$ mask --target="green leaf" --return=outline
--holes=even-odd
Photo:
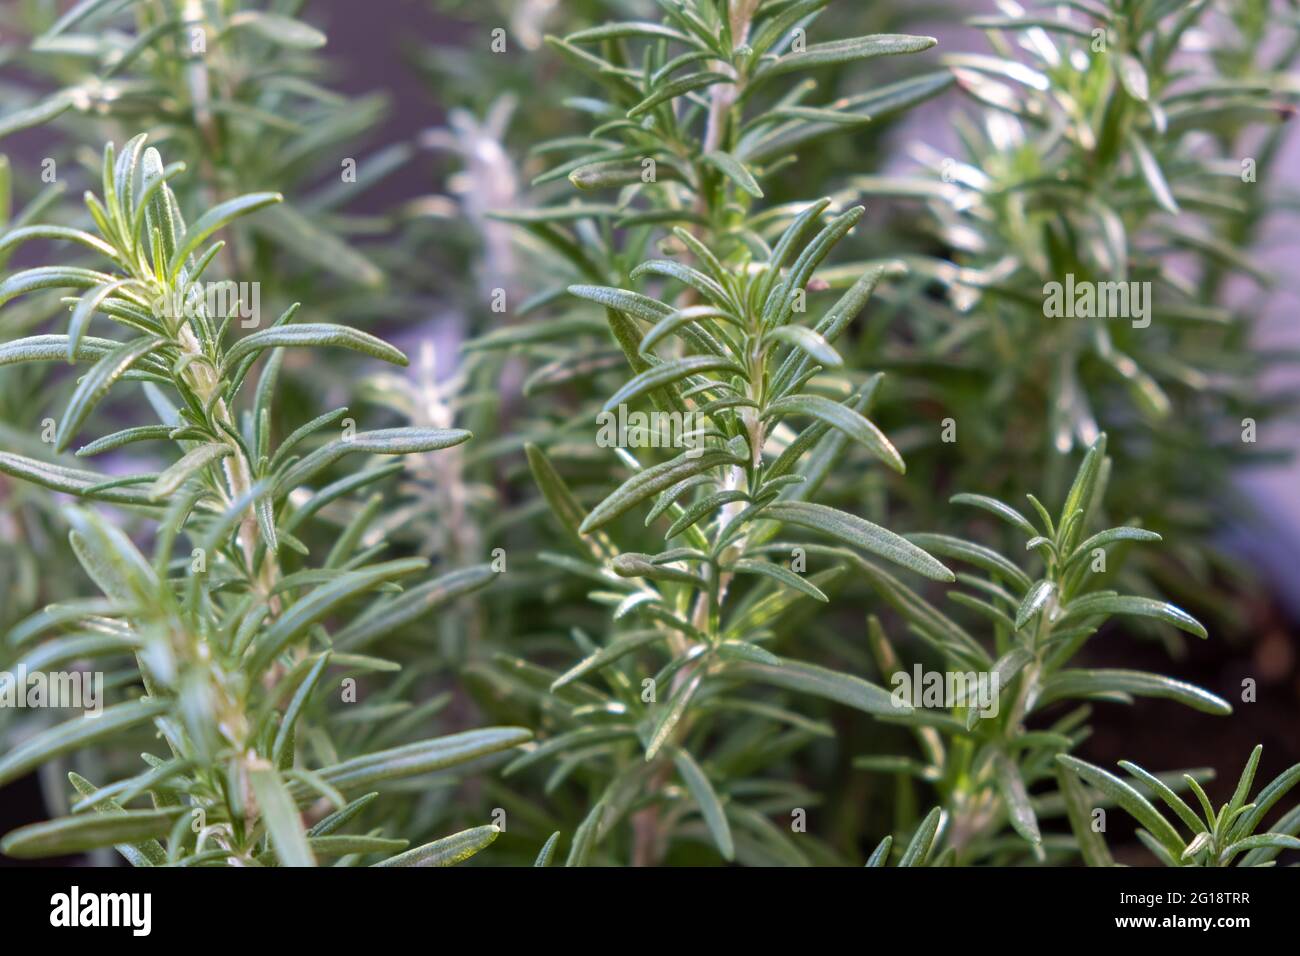
[[[1242,816],[1242,832],[1252,832],[1268,812],[1282,797],[1300,782],[1300,762],[1281,774],[1260,791],[1254,802],[1254,808]]]
[[[662,302],[637,293],[612,287],[578,284],[568,286],[568,292],[572,295],[624,313],[647,322],[656,323],[661,319],[675,312],[673,308]]]
[[[343,791],[360,789],[377,782],[414,776],[458,765],[488,755],[516,747],[532,738],[531,730],[515,727],[489,727],[427,740],[353,758],[319,770],[318,775],[329,784]],[[303,791],[296,782],[289,787],[296,795]]]
[[[1017,610],[1015,620],[1015,626],[1017,630],[1023,629],[1048,603],[1056,592],[1056,586],[1054,582],[1047,580],[1040,580],[1031,587],[1022,600]]]
[[[184,811],[181,806],[161,809],[128,811],[67,817],[22,827],[9,833],[0,842],[0,853],[19,859],[28,859],[75,854],[100,847],[137,844],[167,836],[177,816]]]
[[[293,603],[257,641],[249,666],[255,673],[263,670],[293,641],[314,625],[319,623],[340,606],[385,582],[425,570],[428,566],[427,560],[421,557],[389,561],[360,570],[343,573],[333,580],[316,588],[307,595]]]
[[[711,71],[702,71],[678,79],[663,85],[627,111],[627,118],[634,119],[648,112],[662,103],[702,88],[725,82],[732,82],[731,78],[723,73]]]
[[[779,501],[771,504],[762,512],[763,517],[825,533],[850,545],[879,556],[933,580],[954,581],[955,577],[951,571],[924,551],[894,533],[863,519],[827,506],[805,502]]]
[[[691,37],[660,23],[650,22],[626,21],[610,23],[589,28],[565,36],[566,42],[574,44],[589,43],[598,43],[602,41],[638,37],[657,39],[666,39],[694,45],[699,45]]]
[[[0,344],[0,366],[30,362],[43,362],[66,361],[72,348],[70,336],[52,334],[27,337]],[[83,337],[76,345],[71,359],[82,361],[99,359],[120,345],[117,341],[91,337]],[[161,370],[149,360],[144,360],[139,364],[153,374]]]
[[[475,855],[495,841],[500,834],[501,829],[493,824],[473,828],[411,850],[376,864],[380,867],[441,867],[457,865]]]
[[[0,118],[0,139],[19,131],[47,123],[58,117],[73,105],[73,98],[69,93],[62,91],[51,95],[26,108],[8,114]]]
[[[67,357],[70,363],[75,361],[78,346],[90,321],[112,294],[120,288],[128,284],[132,280],[117,280],[100,286],[81,297],[70,318],[68,338]]]
[[[709,371],[724,371],[743,375],[744,369],[730,358],[715,356],[689,356],[654,365],[635,376],[615,392],[605,403],[602,410],[607,413],[643,395],[693,375]]]
[[[824,603],[830,600],[823,591],[798,574],[781,565],[766,561],[742,559],[726,566],[725,569],[736,573],[746,573],[762,575]]]
[[[315,858],[308,844],[300,814],[275,768],[268,766],[249,770],[249,779],[272,844],[282,865],[297,867],[311,867],[316,865]]]
[[[348,855],[362,855],[376,853],[387,854],[404,850],[409,844],[409,840],[352,835],[340,835],[336,836],[312,837],[307,840],[308,847],[316,857],[336,857]]]
[[[556,847],[560,837],[560,831],[555,831],[547,840],[539,852],[534,864],[535,867],[548,867],[553,859]]]
[[[1028,576],[1010,561],[992,549],[958,538],[947,535],[924,533],[914,533],[906,536],[908,540],[930,553],[965,561],[1009,582],[1022,590],[1029,589],[1032,583]]]
[[[704,154],[701,158],[702,162],[712,166],[722,173],[744,192],[756,199],[761,199],[764,195],[756,180],[745,164],[729,153],[720,150],[716,150]]]
[[[610,644],[589,655],[554,681],[549,688],[553,692],[587,674],[598,670],[641,648],[663,640],[665,635],[657,629],[633,632],[616,637]]]
[[[724,859],[729,861],[734,859],[735,849],[729,824],[724,809],[712,784],[705,773],[687,751],[678,748],[674,751],[673,760],[686,786],[699,808],[714,842]]]
[[[1097,548],[1101,548],[1118,541],[1158,542],[1162,540],[1161,535],[1146,529],[1129,526],[1124,526],[1105,530],[1094,535],[1079,544],[1066,562],[1067,566],[1088,555]]]
[[[35,734],[15,746],[0,759],[0,785],[6,784],[54,758],[116,736],[125,730],[164,714],[170,707],[165,700],[145,698],[104,708],[99,716],[94,718],[77,717]],[[129,840],[110,840],[106,845],[118,842],[134,842]]]
[[[1077,530],[1087,519],[1105,456],[1107,439],[1103,432],[1089,449],[1081,463],[1061,511],[1059,520],[1056,524],[1057,528],[1063,529],[1069,517],[1077,511],[1081,511],[1083,516],[1071,538],[1077,535]],[[1059,542],[1062,553],[1067,553],[1073,540],[1063,540]],[[1049,520],[1044,520],[1049,526],[1049,535],[1055,535],[1055,530],[1051,528]],[[1037,499],[1030,497],[1031,502],[1037,506]]]
[[[727,292],[715,279],[696,269],[675,260],[653,259],[640,263],[628,276],[632,279],[637,279],[646,274],[660,275],[670,277],[699,292],[713,302],[715,306],[726,308],[731,306],[731,301]],[[643,342],[641,348],[642,355],[647,353],[647,348]],[[691,235],[682,231],[682,235]]]
[[[1161,167],[1147,144],[1138,133],[1133,132],[1128,139],[1139,169],[1158,205],[1166,212],[1172,215],[1178,215],[1181,211]]]
[[[1203,834],[1207,832],[1206,824],[1164,781],[1130,761],[1121,760],[1118,765],[1146,786],[1154,793],[1187,824],[1193,833]]]
[[[63,288],[77,288],[88,289],[113,280],[111,275],[93,270],[75,267],[52,266],[33,268],[11,275],[0,281],[0,306],[19,296],[44,289]]]
[[[1139,101],[1144,103],[1148,102],[1150,93],[1150,85],[1147,73],[1141,62],[1131,54],[1120,52],[1115,59],[1116,71],[1123,86],[1130,96]]]
[[[1039,707],[1060,698],[1075,698],[1112,693],[1122,693],[1175,700],[1202,712],[1222,716],[1230,715],[1233,709],[1226,701],[1196,686],[1159,675],[1136,671],[1112,669],[1085,670],[1081,669],[1068,669],[1048,677],[1043,684]]]
[[[1228,804],[1227,812],[1230,816],[1245,806],[1255,775],[1262,752],[1262,745],[1256,745],[1247,761],[1233,795]]]
[[[1067,754],[1058,754],[1056,760],[1121,806],[1155,837],[1158,842],[1176,858],[1185,850],[1185,844],[1176,831],[1144,796],[1124,781],[1103,769]]]
[[[250,10],[245,10],[234,14],[229,20],[228,30],[249,29],[276,45],[294,49],[307,50],[321,48],[328,41],[325,34],[301,21],[290,17]]]
[[[526,443],[525,450],[530,470],[549,507],[549,512],[579,551],[591,553],[595,558],[602,559],[610,553],[600,535],[588,540],[579,530],[584,518],[584,512],[580,504],[542,449],[533,443]]]
[[[1020,835],[1035,846],[1041,844],[1042,839],[1037,820],[1023,779],[1016,763],[1004,753],[998,753],[994,759],[994,768],[998,789],[1006,805],[1012,826]]]
[[[0,236],[0,255],[7,254],[19,245],[32,239],[43,239],[75,242],[108,258],[116,260],[118,256],[116,249],[102,239],[83,230],[62,226],[41,224],[21,227],[12,229]]]
[[[98,813],[112,815],[126,813],[125,808],[115,800],[102,796],[108,788],[98,789],[87,779],[74,772],[68,772],[68,778],[76,790],[85,798],[80,805],[72,807],[74,813],[89,803]],[[134,843],[118,844],[114,847],[134,866],[161,866],[167,863],[166,851],[157,839],[147,839]],[[149,774],[157,774],[156,769]]]
[[[899,861],[898,866],[903,867],[925,866],[928,858],[937,832],[943,816],[942,811],[938,806],[931,810],[920,824]]]
[[[1071,602],[1065,609],[1067,618],[1085,618],[1097,615],[1127,615],[1147,617],[1157,619],[1203,639],[1208,636],[1204,627],[1193,617],[1172,604],[1148,598],[1100,593],[1080,597]]]
[[[893,840],[892,836],[886,835],[873,851],[866,862],[865,866],[871,868],[877,868],[884,867],[888,859],[889,854],[892,847]]]
[[[696,450],[689,450],[669,461],[652,466],[634,474],[590,512],[579,527],[579,533],[584,535],[605,526],[643,501],[692,476],[720,466],[737,464],[741,461],[728,451],[710,450],[700,453]]]
[[[461,597],[486,587],[498,577],[490,565],[484,564],[455,570],[430,581],[408,589],[394,598],[377,603],[352,621],[334,636],[335,647],[355,651],[365,647],[382,636],[391,633],[411,622],[422,618],[431,619],[435,612]]]
[[[781,658],[779,666],[745,662],[729,663],[724,672],[726,676],[769,684],[788,690],[820,697],[878,716],[905,717],[914,712],[910,706],[900,706],[888,691],[855,676],[834,671],[811,664]]]
[[[1237,854],[1244,851],[1265,848],[1288,849],[1295,850],[1300,849],[1300,839],[1290,835],[1270,833],[1251,836],[1236,841],[1221,851],[1219,858],[1220,865],[1227,863]]]
[[[648,356],[656,345],[669,335],[680,329],[685,329],[684,338],[689,331],[689,327],[704,319],[716,318],[734,322],[734,318],[725,310],[712,306],[693,306],[677,311],[670,311],[655,321],[654,325],[643,337],[639,345],[640,355]]]
[[[272,746],[272,763],[276,766],[282,766],[282,760],[286,755],[292,739],[297,720],[325,669],[328,665],[332,655],[332,651],[324,651],[317,659],[295,690],[290,702],[283,715]]]
[[[843,364],[843,359],[839,354],[820,333],[802,325],[784,325],[769,333],[766,338],[792,345],[804,352],[816,362],[828,368],[840,368]]]
[[[646,762],[650,762],[668,740],[673,730],[684,715],[702,682],[704,674],[702,670],[697,670],[689,679],[674,691],[665,706],[660,710],[646,747],[645,758]]]
[[[576,831],[565,866],[570,867],[580,867],[585,866],[594,850],[600,826],[606,810],[606,797],[602,796],[592,807]]]
[[[1057,769],[1057,776],[1070,824],[1085,864],[1092,867],[1113,866],[1114,862],[1103,836],[1093,828],[1093,807],[1090,803],[1087,792],[1076,775],[1062,764]]]
[[[0,451],[0,473],[32,482],[52,490],[85,497],[88,489],[103,484],[107,477],[97,472],[75,469]],[[101,500],[125,504],[148,504],[148,498],[144,489],[133,487],[114,487],[95,492],[91,497]]]
[[[801,415],[811,417],[833,427],[865,447],[897,473],[904,474],[906,470],[905,463],[895,447],[873,423],[851,407],[820,396],[810,395],[795,395],[773,401],[763,412],[762,418],[778,418],[788,415]]]
[[[207,443],[196,447],[188,452],[179,460],[162,472],[150,487],[148,493],[149,498],[155,501],[169,497],[188,479],[210,465],[232,454],[231,446],[220,443]]]
[[[773,61],[767,61],[756,71],[755,80],[768,78],[800,70],[838,64],[882,56],[921,52],[935,45],[937,41],[930,37],[893,34],[880,34],[839,40],[809,45],[801,52],[788,53]]]
[[[185,261],[210,236],[237,218],[247,215],[266,206],[282,202],[284,198],[278,193],[263,192],[245,195],[221,203],[206,212],[188,228],[167,262],[169,274],[174,278]]]
[[[120,378],[143,357],[158,348],[163,341],[149,334],[122,345],[100,358],[81,380],[66,408],[56,430],[55,447],[58,452],[65,451],[76,433],[90,413],[116,381]]]
[[[969,505],[980,508],[997,516],[1032,537],[1038,536],[1038,532],[1025,516],[1016,509],[996,499],[978,494],[961,493],[951,496],[949,503]]]
[[[229,349],[224,357],[225,366],[230,368],[247,356],[268,348],[297,347],[338,347],[350,349],[404,367],[408,365],[407,357],[399,350],[375,336],[347,326],[323,323],[278,326],[262,330],[240,339]]]
[[[275,484],[275,494],[279,496],[288,493],[340,459],[354,453],[385,455],[407,455],[439,450],[461,444],[473,437],[471,432],[460,429],[445,429],[418,427],[400,427],[357,433],[350,438],[336,439],[316,450],[286,470]]]

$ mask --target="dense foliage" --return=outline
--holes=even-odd
[[[0,165],[0,519],[7,523],[0,670],[101,675],[103,715],[55,722],[46,710],[0,711],[0,786],[38,771],[53,818],[5,835],[0,850],[18,859],[115,848],[134,865],[444,865],[468,859],[509,864],[1113,864],[1106,812],[1122,808],[1151,856],[1168,865],[1267,865],[1300,845],[1300,807],[1266,820],[1300,778],[1297,764],[1250,799],[1260,747],[1217,814],[1204,790],[1212,768],[1151,772],[1124,760],[1130,783],[1084,759],[1094,708],[1184,705],[1209,719],[1232,719],[1233,703],[1171,673],[1093,666],[1095,642],[1156,635],[1170,651],[1227,630],[1251,575],[1219,552],[1233,470],[1276,449],[1254,437],[1290,409],[1258,384],[1274,360],[1254,347],[1255,312],[1274,282],[1245,252],[1267,212],[1278,106],[1300,94],[1289,68],[1300,42],[1263,54],[1268,1],[1079,0],[977,18],[991,52],[936,52],[934,38],[894,31],[903,11],[818,0],[709,0],[437,7],[474,22],[475,44],[418,54],[450,111],[445,126],[372,150],[363,139],[383,115],[383,99],[334,93],[310,6],[294,0],[83,0],[66,11],[32,0],[3,15],[32,42],[5,55],[22,68],[20,107],[0,117],[0,136],[53,124],[60,142],[41,187]],[[921,147],[922,174],[881,173],[882,131],[915,107],[942,103],[965,155]],[[363,213],[357,200],[425,150],[459,167],[442,194]],[[1061,312],[1050,300],[1063,286],[1125,289],[1121,314]],[[1240,276],[1255,283],[1248,307],[1223,293]],[[82,209],[65,200],[64,178],[87,185]],[[398,324],[435,303],[453,317]]]

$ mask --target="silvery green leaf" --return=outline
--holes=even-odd
[[[1057,761],[1119,804],[1156,838],[1165,849],[1176,857],[1180,856],[1185,848],[1184,842],[1175,830],[1145,797],[1128,784],[1112,774],[1087,762],[1066,754],[1057,754]]]
[[[74,100],[68,92],[58,92],[43,99],[31,106],[10,113],[0,118],[0,138],[22,130],[48,123],[72,107]]]
[[[790,52],[773,61],[766,61],[757,71],[756,78],[765,79],[791,72],[883,56],[921,52],[935,45],[937,41],[930,37],[890,34],[849,38],[808,45],[802,52]]]
[[[237,218],[250,214],[266,206],[282,202],[283,198],[280,194],[265,192],[250,194],[225,201],[207,211],[186,230],[168,260],[169,274],[174,277],[184,262],[210,236]]]
[[[1045,608],[1056,592],[1056,585],[1053,581],[1044,579],[1033,584],[1024,596],[1017,610],[1015,620],[1015,626],[1017,630],[1024,628],[1035,616]]]
[[[1231,715],[1232,707],[1225,700],[1194,685],[1159,675],[1136,671],[1113,669],[1068,669],[1052,675],[1044,681],[1039,706],[1064,698],[1084,698],[1099,694],[1118,693],[1165,698],[1177,701],[1202,712],[1222,716]]]
[[[148,490],[149,499],[156,501],[170,496],[187,480],[209,466],[232,454],[232,448],[228,445],[220,443],[208,443],[197,446],[189,451],[180,459],[161,473]]]
[[[65,450],[90,413],[115,382],[143,357],[161,346],[162,342],[153,336],[142,336],[107,353],[97,361],[81,380],[66,408],[56,430],[55,447],[58,452]]]
[[[999,753],[994,759],[995,774],[999,790],[1007,807],[1012,826],[1018,833],[1033,845],[1041,845],[1042,839],[1035,813],[1019,769],[1013,760],[1004,753]]]
[[[1207,631],[1196,619],[1179,608],[1166,602],[1137,596],[1127,596],[1101,593],[1085,595],[1070,602],[1066,608],[1065,618],[1085,618],[1096,615],[1128,615],[1154,618],[1201,638],[1207,638]]]
[[[702,71],[682,77],[665,84],[652,92],[628,111],[627,115],[629,119],[634,119],[648,112],[661,104],[694,91],[720,83],[732,82],[731,78],[725,74],[714,71]]]
[[[325,45],[327,41],[325,34],[301,21],[290,17],[253,10],[245,10],[236,13],[228,19],[227,30],[250,29],[261,37],[279,46],[303,50],[316,49]]]
[[[899,706],[889,692],[856,676],[834,671],[811,664],[783,658],[778,666],[746,662],[729,663],[724,673],[728,676],[775,685],[785,689],[820,697],[878,716],[905,717],[913,712],[910,706]]]
[[[101,847],[134,844],[165,837],[171,829],[177,816],[184,811],[180,806],[162,809],[132,810],[114,814],[79,815],[26,826],[10,832],[0,842],[0,853],[18,859],[30,859],[74,854]]]
[[[791,501],[779,501],[771,504],[763,512],[763,517],[825,533],[853,546],[877,555],[933,580],[946,581],[956,580],[952,572],[924,551],[896,534],[858,517],[824,505]]]
[[[265,329],[242,338],[227,351],[224,358],[227,366],[232,367],[245,357],[264,349],[291,347],[338,347],[350,349],[401,366],[407,366],[408,360],[402,352],[375,336],[347,326],[324,323],[288,325]]]
[[[300,815],[278,772],[274,767],[266,766],[249,770],[249,779],[274,849],[281,864],[285,866],[302,867],[315,866],[316,861],[308,842]]]
[[[724,809],[716,791],[705,772],[688,752],[679,748],[674,750],[673,759],[678,771],[700,810],[714,842],[724,859],[733,860],[735,850],[730,828]]]
[[[473,828],[413,849],[374,865],[381,867],[440,867],[457,865],[475,855],[495,841],[502,831],[493,824]]]
[[[27,738],[0,758],[0,786],[20,777],[34,768],[56,757],[108,739],[123,730],[146,722],[167,712],[169,706],[166,701],[152,698],[145,698],[104,708],[100,716],[90,719],[76,717]],[[125,842],[120,840],[112,840],[108,843]]]
[[[524,728],[510,727],[489,727],[432,739],[352,758],[316,771],[328,783],[342,791],[361,789],[382,781],[414,776],[454,766],[488,755],[516,747],[532,738],[532,732]],[[300,785],[289,784],[295,795],[306,791]]]
[[[941,808],[935,806],[921,822],[899,861],[898,866],[905,867],[924,866],[928,859],[943,816]]]
[[[714,167],[729,179],[744,192],[756,199],[761,199],[764,195],[753,175],[744,163],[731,154],[721,150],[714,150],[703,155],[702,161]]]
[[[603,527],[645,500],[687,478],[714,468],[738,463],[737,457],[727,451],[707,450],[702,453],[689,450],[673,459],[647,468],[634,474],[590,512],[579,527],[579,532],[584,535]]]

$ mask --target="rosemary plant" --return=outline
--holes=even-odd
[[[494,728],[358,754],[340,753],[347,736],[334,736],[345,716],[320,711],[330,667],[351,675],[386,671],[389,663],[347,650],[426,612],[444,599],[444,579],[402,589],[395,583],[424,571],[424,559],[377,560],[379,548],[356,549],[363,522],[353,522],[321,561],[298,537],[301,527],[332,503],[391,474],[392,468],[370,468],[316,489],[309,484],[347,454],[401,455],[452,447],[471,437],[463,430],[414,427],[338,433],[343,410],[322,414],[274,445],[269,424],[280,358],[286,348],[342,347],[400,365],[406,357],[378,338],[345,326],[298,322],[292,307],[271,326],[230,341],[230,318],[211,315],[197,286],[222,246],[205,242],[229,221],[280,201],[275,193],[250,194],[217,205],[187,226],[167,180],[178,173],[138,136],[118,156],[110,143],[104,152],[102,197],[86,197],[99,235],[61,227],[29,226],[6,234],[5,246],[41,238],[79,242],[107,260],[107,271],[51,266],[17,272],[0,283],[0,303],[42,287],[76,288],[67,334],[28,337],[3,345],[5,362],[91,362],[57,425],[56,450],[71,448],[96,406],[120,383],[140,382],[159,422],[131,427],[80,446],[82,458],[139,441],[175,441],[183,454],[160,472],[116,477],[10,453],[0,454],[3,472],[85,499],[146,511],[158,522],[153,559],[148,561],[122,532],[93,509],[69,509],[73,549],[103,596],[49,607],[9,633],[32,670],[70,659],[135,660],[136,672],[113,681],[119,699],[96,720],[75,720],[38,732],[0,759],[0,783],[63,754],[153,726],[166,744],[168,755],[144,754],[145,768],[109,784],[70,775],[80,797],[69,817],[16,830],[3,839],[4,853],[25,858],[116,844],[133,863],[311,864],[317,857],[345,856],[401,865],[457,862],[490,843],[499,830],[489,824],[406,852],[406,840],[339,832],[377,796],[365,791],[376,782],[430,772],[517,745],[531,735],[519,728]],[[88,335],[88,326],[100,314],[130,333],[123,342]],[[248,406],[239,408],[249,374],[268,351]],[[321,624],[352,608],[349,622],[330,639]],[[152,810],[125,810],[123,803],[147,792]],[[305,448],[333,430],[336,435],[306,454]]]
[[[1266,833],[1255,833],[1266,814],[1300,779],[1300,764],[1294,765],[1267,785],[1252,802],[1247,803],[1262,750],[1258,745],[1252,752],[1230,800],[1216,813],[1207,795],[1194,777],[1184,774],[1184,783],[1195,795],[1202,814],[1198,815],[1170,786],[1141,767],[1124,760],[1120,764],[1135,781],[1131,784],[1096,766],[1064,754],[1058,756],[1066,791],[1072,790],[1077,801],[1080,787],[1067,776],[1077,775],[1120,804],[1145,829],[1138,829],[1138,838],[1166,866],[1233,866],[1250,866],[1270,866],[1283,849],[1300,849],[1300,805],[1283,815]],[[1111,861],[1105,842],[1090,826],[1090,820],[1082,813],[1083,803],[1079,800],[1071,819],[1086,859],[1092,865],[1108,865]],[[1153,794],[1191,830],[1192,838],[1185,841],[1174,824],[1147,798]],[[1140,785],[1148,795],[1138,791]]]
[[[990,684],[976,700],[974,683],[968,683],[946,716],[927,709],[931,722],[914,732],[924,758],[870,757],[858,760],[858,767],[914,776],[938,789],[946,817],[940,838],[953,863],[1014,861],[1016,847],[1008,847],[1000,832],[1008,825],[1042,857],[1049,848],[1074,853],[1074,841],[1048,841],[1037,819],[1045,795],[1029,796],[1030,789],[1053,779],[1054,759],[1086,738],[1089,704],[1064,714],[1040,730],[1028,725],[1053,704],[1071,700],[1132,702],[1135,697],[1165,697],[1209,714],[1229,715],[1233,709],[1224,699],[1185,682],[1140,671],[1070,666],[1101,627],[1116,615],[1153,618],[1201,638],[1208,636],[1200,623],[1175,605],[1098,586],[1114,575],[1120,549],[1161,540],[1159,535],[1133,524],[1086,533],[1103,497],[1110,468],[1103,435],[1088,452],[1055,519],[1035,496],[1029,495],[1035,521],[1011,505],[983,495],[959,494],[951,501],[991,514],[1026,538],[1025,550],[1036,553],[1042,570],[1035,576],[989,547],[948,535],[915,534],[908,537],[934,553],[983,572],[957,576],[972,591],[949,594],[954,603],[976,614],[992,633],[992,649],[887,572],[864,562],[863,570],[880,596],[901,614],[926,653],[940,657],[942,673],[988,674]],[[898,687],[909,670],[874,617],[868,630],[878,669]]]
[[[677,778],[686,787],[716,848],[725,858],[767,859],[792,850],[764,817],[727,792],[743,793],[747,773],[783,756],[782,746],[763,758],[726,753],[742,739],[707,750],[718,734],[751,734],[756,724],[729,722],[725,713],[749,711],[796,727],[801,739],[813,725],[747,695],[749,684],[770,684],[880,713],[890,706],[885,691],[851,675],[775,655],[767,646],[773,621],[796,600],[828,601],[824,589],[844,571],[833,565],[804,578],[803,542],[772,543],[781,526],[828,536],[933,579],[949,580],[950,572],[920,548],[875,523],[808,500],[846,441],[859,442],[887,467],[902,471],[902,456],[865,415],[881,377],[846,371],[833,345],[864,306],[887,267],[872,268],[815,319],[806,314],[815,271],[863,215],[826,198],[760,213],[752,208],[779,153],[841,127],[868,122],[873,105],[897,106],[935,92],[933,83],[816,107],[802,105],[813,84],[773,93],[778,78],[823,66],[927,49],[929,38],[887,34],[804,46],[798,38],[827,3],[665,3],[663,23],[611,23],[548,41],[561,56],[605,85],[607,98],[580,104],[604,120],[588,140],[562,140],[545,147],[579,154],[536,179],[538,186],[566,178],[582,191],[623,189],[616,205],[562,205],[509,216],[540,241],[564,252],[582,281],[567,292],[601,307],[631,373],[598,408],[615,415],[640,402],[693,421],[697,443],[655,464],[619,447],[615,455],[628,475],[592,509],[582,506],[542,447],[528,448],[533,475],[581,557],[542,556],[600,583],[595,599],[612,607],[614,626],[599,642],[574,632],[585,658],[565,673],[552,673],[545,713],[557,731],[506,769],[508,773],[558,758],[549,787],[574,774],[604,780],[569,849],[569,863],[586,862],[626,817],[630,822],[625,852],[638,864],[662,860],[677,832],[693,832],[675,795]],[[572,356],[538,370],[525,388],[551,387],[609,367],[605,357],[574,361]],[[643,516],[645,550],[617,546],[629,512]],[[672,257],[635,261],[658,227],[671,229],[661,248]],[[610,221],[631,234],[620,249]],[[538,678],[548,672],[516,662]]]
[[[1300,778],[1296,764],[1251,798],[1261,748],[1216,812],[1212,768],[1153,773],[1124,759],[1128,781],[1084,759],[1094,723],[1120,707],[1184,705],[1206,720],[1233,714],[1223,687],[1178,679],[1187,668],[1096,666],[1102,641],[1153,630],[1170,648],[1231,629],[1232,569],[1210,538],[1229,512],[1219,494],[1238,465],[1266,458],[1241,429],[1268,429],[1286,409],[1257,385],[1271,361],[1251,339],[1273,281],[1245,251],[1270,206],[1299,43],[1288,33],[1265,58],[1269,0],[998,2],[985,53],[937,51],[905,25],[934,9],[815,0],[590,0],[428,5],[466,26],[412,58],[447,109],[445,124],[368,151],[386,98],[336,93],[314,7],[300,0],[26,0],[0,11],[9,63],[0,137],[48,126],[54,182],[14,181],[0,156],[0,537],[0,672],[102,675],[98,720],[0,711],[0,787],[37,772],[51,819],[3,835],[0,853],[22,859],[86,852],[143,866],[430,865],[476,862],[587,865],[1110,865],[1127,859],[1103,822],[1116,806],[1137,821],[1139,842],[1164,865],[1266,867],[1300,846],[1300,809],[1278,809]],[[921,176],[881,175],[890,124],[952,87],[961,158],[920,146]],[[440,191],[376,211],[352,203],[424,149],[455,169]],[[1126,286],[1130,315],[1050,316],[1050,285]],[[268,321],[205,294],[205,285],[245,281],[259,289]],[[400,330],[417,361],[373,332],[382,314],[429,316]],[[877,198],[924,203],[924,216],[890,222]],[[54,407],[48,442],[32,436],[32,418]],[[61,200],[88,183],[83,210]],[[1244,305],[1226,286],[1251,279]],[[58,258],[27,264],[50,241]]]
[[[950,53],[944,60],[978,110],[953,113],[962,155],[925,147],[917,150],[926,175],[855,178],[866,194],[925,200],[924,233],[950,250],[952,261],[922,255],[905,257],[915,274],[945,286],[951,306],[929,300],[915,282],[906,301],[917,336],[889,357],[904,369],[919,369],[908,395],[940,404],[936,417],[956,431],[931,428],[914,456],[927,481],[950,468],[994,494],[1059,493],[1068,477],[1066,456],[1107,429],[1118,465],[1115,495],[1170,538],[1170,549],[1156,562],[1131,565],[1132,586],[1152,595],[1175,588],[1180,599],[1211,605],[1227,627],[1233,618],[1217,590],[1231,570],[1209,542],[1214,528],[1238,513],[1224,502],[1232,470],[1273,453],[1272,426],[1285,409],[1280,397],[1257,388],[1264,369],[1288,357],[1265,355],[1251,341],[1255,308],[1234,309],[1219,295],[1222,279],[1231,274],[1267,290],[1273,279],[1225,235],[1244,237],[1243,225],[1278,175],[1274,146],[1254,149],[1246,134],[1265,130],[1276,144],[1279,108],[1297,95],[1284,50],[1278,68],[1256,68],[1201,52],[1232,16],[1257,39],[1261,4],[1232,5],[1227,15],[1208,2],[1105,0],[1040,9],[1002,3],[1002,15],[975,17],[970,23],[988,32],[990,53]],[[1199,463],[1194,475],[1184,466],[1190,455]],[[1225,491],[1206,496],[1206,484]]]

